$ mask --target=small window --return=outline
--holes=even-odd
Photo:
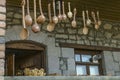
[[[91,66],[89,67],[90,73],[90,75],[99,75],[99,70],[98,66]]]
[[[78,75],[87,75],[86,68],[86,66],[84,65],[76,65],[77,76]]]
[[[96,63],[93,59],[94,55],[100,54],[101,52],[102,51],[97,51],[83,50],[75,50],[75,56],[76,70],[76,74],[79,75],[102,75],[102,67],[101,69],[102,64],[101,66],[102,62],[101,61],[103,60],[100,59],[95,61],[97,61]]]
[[[82,61],[80,59],[80,55],[78,54],[76,54],[75,57],[75,61]]]
[[[81,55],[82,57],[82,62],[90,62],[90,59],[93,57],[90,55]]]

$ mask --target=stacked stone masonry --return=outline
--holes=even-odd
[[[4,67],[5,59],[4,61],[5,57],[5,35],[6,21],[6,0],[0,0],[0,77],[1,75],[0,80],[4,80],[5,79],[1,77],[4,75]]]
[[[92,45],[102,46],[117,47],[117,48],[120,47],[120,31],[119,33],[120,28],[120,24],[116,22],[102,21],[102,24],[98,30],[96,30],[94,29],[94,25],[92,25],[88,26],[89,31],[88,35],[84,35],[82,32],[83,27],[81,22],[83,21],[81,19],[77,19],[79,24],[77,24],[77,28],[72,28],[71,24],[69,20],[65,22],[59,23],[61,24],[56,25],[55,30],[54,32],[53,30],[53,32],[49,34],[50,33],[46,30],[47,22],[43,25],[39,25],[42,26],[42,32],[47,32],[50,36],[55,37],[57,43],[61,42],[75,43],[79,44]],[[8,8],[7,9],[7,28],[9,28],[15,25],[19,25],[23,24],[21,22],[21,10],[16,12],[15,13],[16,8],[10,7]],[[31,12],[31,15],[33,15],[33,12]],[[4,25],[6,24],[4,23],[0,23]],[[82,41],[84,42],[81,42]]]
[[[47,45],[48,53],[48,73],[60,73],[59,66],[59,58],[57,57],[60,57],[60,48],[58,43],[60,42],[73,43],[87,45],[107,46],[110,47],[120,48],[120,24],[116,22],[102,21],[102,24],[98,30],[95,30],[93,25],[91,25],[87,28],[89,28],[89,32],[88,35],[84,35],[82,32],[83,27],[81,18],[78,18],[77,28],[72,28],[70,23],[68,19],[67,21],[56,25],[55,29],[56,30],[52,32],[48,32],[46,29],[48,18],[46,23],[45,21],[45,24],[39,26],[42,26],[42,28],[41,32],[36,34],[31,31],[31,27],[28,27],[28,29],[30,33],[28,40],[31,40],[39,42],[44,44]],[[7,8],[7,21],[6,19],[7,24],[4,23],[4,21],[0,21],[2,26],[0,29],[0,34],[1,37],[5,35],[5,28],[4,30],[5,25],[7,26],[6,29],[6,34],[5,39],[7,43],[7,41],[16,40],[20,40],[19,34],[22,29],[23,26],[21,26],[22,22],[21,15],[21,8],[17,8],[10,6],[8,7]],[[104,74],[109,75],[120,75],[120,60],[118,56],[120,52],[116,52],[104,51],[104,62],[105,62],[104,66],[106,70],[104,73]],[[68,56],[68,62],[70,62],[72,63],[67,66],[69,67],[68,70],[65,75],[69,75],[71,73],[71,75],[75,74],[75,65],[71,65],[74,64],[74,49],[69,49],[68,47],[67,51],[63,48],[64,57]],[[1,53],[4,52],[5,47],[2,43],[0,47]],[[4,58],[4,54],[1,54],[0,56],[3,56]],[[3,40],[1,43],[3,42],[4,44],[4,39],[0,39]],[[33,12],[31,12],[32,17],[33,16]],[[71,55],[70,55],[66,53],[70,53],[71,51]],[[52,67],[54,63],[57,63],[53,66],[55,67]],[[19,9],[19,11],[15,11]],[[1,33],[1,30],[2,31],[4,32]],[[68,72],[69,74],[67,74]]]

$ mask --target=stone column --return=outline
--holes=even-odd
[[[2,76],[4,76],[5,70],[4,66],[5,60],[5,35],[6,21],[6,0],[0,0],[0,77],[1,75],[0,80],[3,80]]]
[[[113,58],[112,53],[111,51],[105,51],[103,52],[104,54],[104,62],[105,74],[109,76],[115,76],[114,67],[114,62]]]

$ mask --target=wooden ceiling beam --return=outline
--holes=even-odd
[[[94,50],[107,51],[120,51],[120,48],[106,47],[101,46],[97,46],[85,45],[80,44],[68,43],[59,43],[60,47],[70,48],[79,49],[85,49]]]

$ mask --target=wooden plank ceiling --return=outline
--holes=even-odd
[[[68,11],[67,6],[67,2],[71,2],[72,10],[75,6],[77,9],[77,16],[81,16],[82,14],[81,15],[82,10],[84,10],[88,9],[90,11],[94,11],[99,10],[100,12],[100,17],[101,19],[105,19],[107,20],[120,22],[120,0],[62,0],[65,1],[65,5],[66,11]],[[20,7],[20,4],[22,0],[7,0],[7,5],[18,6]],[[52,0],[42,0],[42,3],[43,11],[47,11],[47,4],[50,2],[52,2]],[[33,0],[30,0],[30,6],[32,10],[33,7]],[[38,1],[37,4],[38,6]]]

